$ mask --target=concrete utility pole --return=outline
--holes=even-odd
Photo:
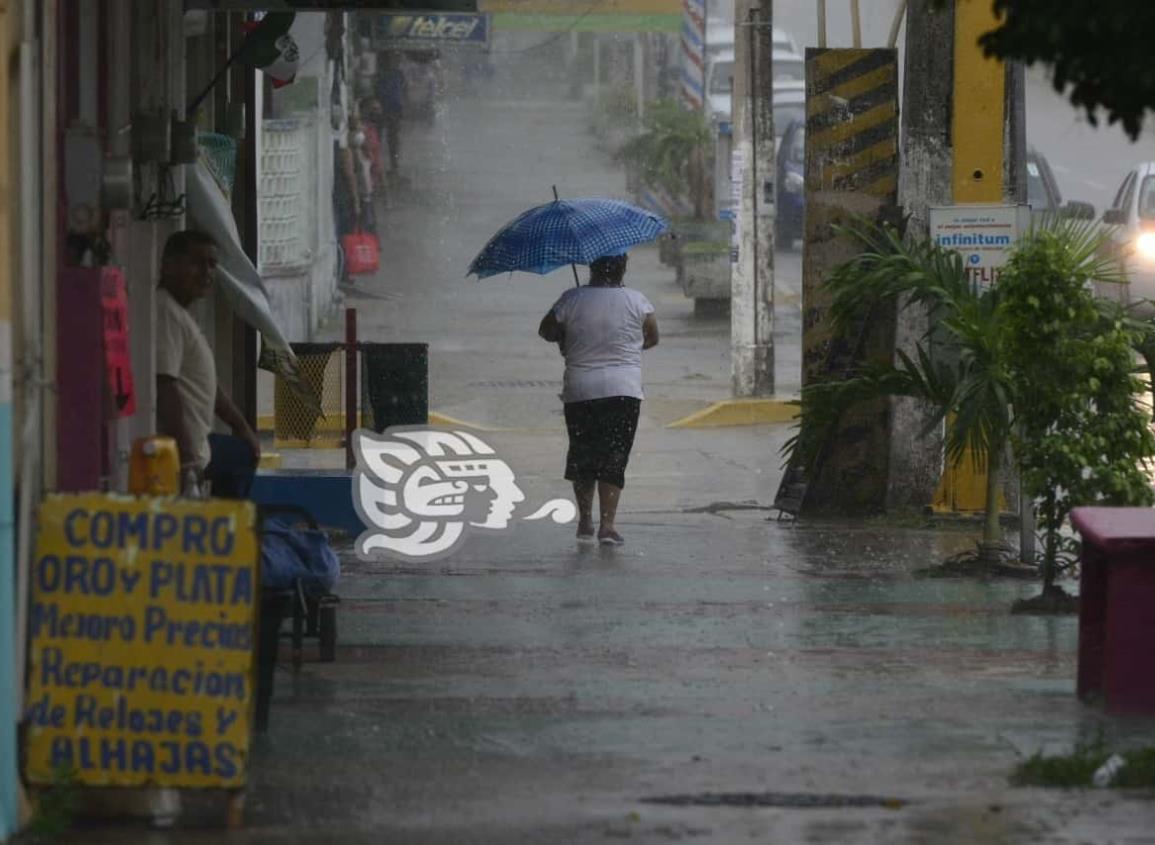
[[[948,0],[933,5],[931,0],[910,0],[907,11],[904,109],[902,113],[904,146],[899,195],[904,212],[909,215],[908,233],[913,237],[927,236],[929,206],[965,203],[1019,203],[1025,201],[1025,149],[1024,81],[1021,65],[1003,64],[985,57],[976,42],[980,35],[998,25],[989,5],[981,0]],[[942,466],[941,438],[920,436],[925,426],[925,413],[909,400],[893,400],[888,506],[921,505],[930,499]],[[947,466],[934,497],[936,508],[978,511],[985,502],[985,473],[974,473],[968,457],[956,466]],[[897,325],[896,348],[909,353],[931,325],[927,313],[905,308]],[[1033,544],[1030,505],[1024,502],[1023,553],[1029,557]]]
[[[732,390],[736,397],[767,397],[774,393],[773,312],[774,201],[775,153],[772,101],[773,92],[772,49],[772,8],[770,0],[737,0],[735,7],[735,52],[732,100],[733,152],[732,177],[742,185],[735,223],[736,254],[731,275]]]
[[[954,0],[948,0],[936,7],[932,0],[911,0],[907,12],[904,65],[904,94],[901,114],[903,147],[899,187],[899,203],[904,213],[910,216],[907,229],[908,237],[922,238],[928,233],[929,207],[951,204],[953,153],[951,134],[955,22]],[[887,496],[887,509],[923,506],[931,500],[942,469],[942,438],[937,433],[923,436],[931,413],[917,400],[898,397],[891,399],[891,442]],[[926,336],[931,324],[926,308],[904,308],[896,322],[895,349],[914,356],[916,344]]]

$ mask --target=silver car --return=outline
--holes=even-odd
[[[776,141],[780,140],[787,126],[794,120],[805,118],[805,101],[804,60],[794,54],[779,55],[776,51],[772,58],[775,69],[773,88],[774,129]],[[734,57],[732,51],[719,55],[709,67],[707,75],[707,105],[711,118],[726,123],[731,122]]]
[[[1129,280],[1128,301],[1133,304],[1142,302],[1141,312],[1147,315],[1155,315],[1155,265],[1155,162],[1146,162],[1137,165],[1129,172],[1117,192],[1110,209],[1105,212],[1102,222],[1115,227],[1113,239]]]

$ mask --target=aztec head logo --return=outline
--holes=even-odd
[[[378,551],[410,561],[440,559],[459,549],[470,529],[503,530],[509,528],[516,506],[526,500],[509,465],[487,444],[468,432],[421,429],[390,429],[384,436],[361,430],[354,433],[354,449],[358,463],[353,479],[355,509],[368,528],[356,541],[357,555],[368,560]],[[572,502],[556,498],[525,518],[532,520],[550,516],[558,523],[571,522],[577,514]]]

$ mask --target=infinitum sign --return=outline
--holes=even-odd
[[[956,251],[962,255],[968,279],[983,286],[997,281],[999,271],[1008,261],[1012,247],[1029,223],[1029,207],[1012,206],[961,205],[930,208],[930,235],[933,241],[944,248]]]

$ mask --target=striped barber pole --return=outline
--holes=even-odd
[[[706,0],[683,0],[683,22],[681,38],[682,54],[682,68],[681,95],[683,103],[691,109],[702,109],[704,104]]]
[[[637,204],[643,208],[664,216],[669,219],[690,216],[693,211],[693,204],[685,197],[674,197],[662,188],[648,186],[641,189]]]

